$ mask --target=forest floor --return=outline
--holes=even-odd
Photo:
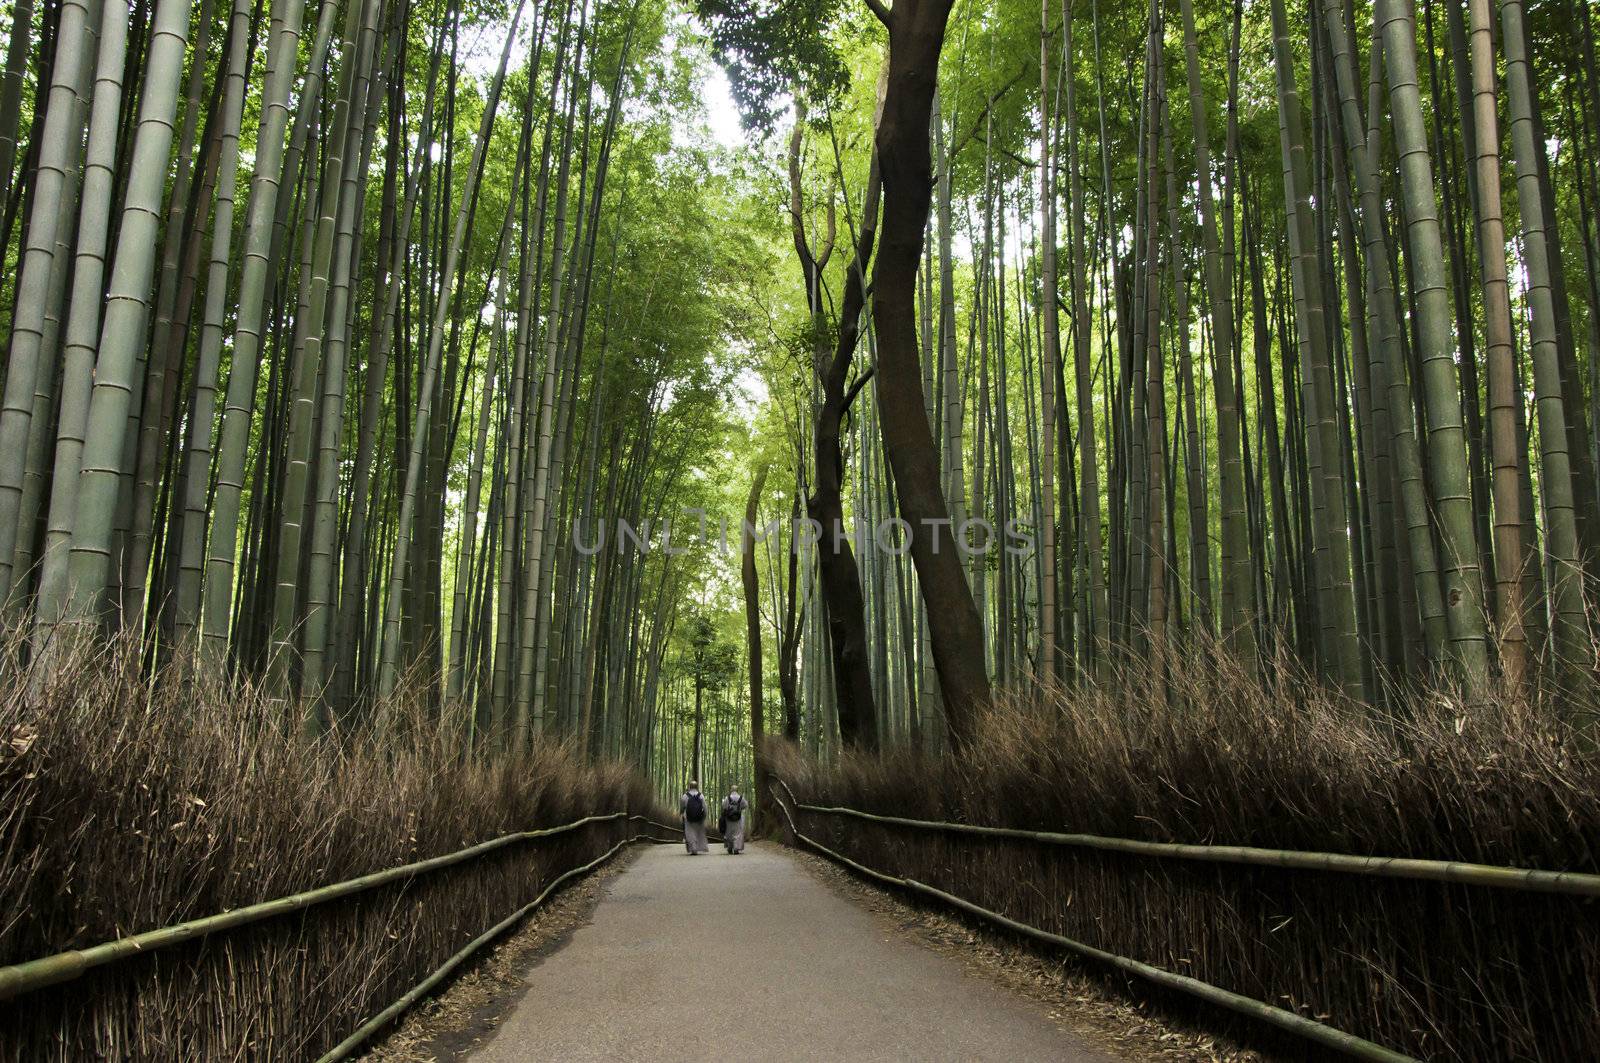
[[[964,927],[861,884],[820,860],[766,843],[731,858],[720,851],[692,860],[677,846],[656,846],[568,891],[470,973],[409,1019],[371,1058],[390,1063],[520,1063],[535,1060],[1007,1059],[1097,1063],[1114,1059],[1190,1061],[1248,1057],[1204,1034],[1171,1028],[1087,979],[1063,975],[1059,965],[996,946]]]

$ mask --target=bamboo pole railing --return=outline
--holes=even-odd
[[[1147,981],[1206,1001],[1212,1004],[1265,1023],[1355,1059],[1386,1063],[1415,1063],[1415,1058],[1298,1014],[1185,975],[1181,975],[1026,924],[920,881],[886,874],[846,857],[799,831],[787,803],[774,794],[795,838],[823,855],[871,879],[932,898],[1017,933],[1104,964]],[[794,801],[793,793],[781,779],[780,783]],[[816,806],[807,806],[795,801],[796,807],[816,810]]]
[[[418,1001],[430,993],[482,947],[497,938],[539,907],[565,883],[595,870],[609,861],[627,846],[640,841],[659,841],[647,835],[639,834],[623,840],[607,852],[589,863],[563,873],[546,886],[539,895],[475,938],[390,1005],[365,1022],[340,1043],[321,1057],[318,1063],[331,1063],[348,1058],[377,1032],[400,1016]],[[670,829],[665,825],[646,820],[650,825]]]
[[[814,805],[798,801],[788,783],[778,779],[795,807],[805,811],[915,829],[1014,839],[1037,843],[1184,860],[1310,870],[1349,874],[1461,884],[1484,887],[1600,898],[1600,874],[1527,869],[1453,861],[1389,857],[1367,857],[1326,852],[1271,849],[1245,846],[1156,842],[1088,834],[1062,833],[923,820],[877,814],[844,807]]]
[[[87,971],[212,934],[284,915],[433,871],[467,862],[514,844],[567,833],[592,824],[620,820],[640,821],[669,830],[678,829],[626,811],[588,816],[560,826],[509,833],[460,850],[283,897],[155,929],[76,950],[69,950],[0,969],[0,1000],[78,978]]]

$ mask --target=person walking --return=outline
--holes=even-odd
[[[725,848],[728,854],[735,855],[742,853],[744,849],[745,819],[749,806],[747,801],[735,786],[722,801],[719,820]]]
[[[707,803],[697,781],[691,779],[686,790],[680,797],[680,812],[683,822],[684,841],[689,856],[709,853],[707,840]]]

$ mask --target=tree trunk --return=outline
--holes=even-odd
[[[751,782],[751,804],[760,806],[760,795],[764,784],[762,768],[764,757],[762,746],[765,726],[763,697],[764,679],[762,662],[761,627],[758,578],[754,548],[759,503],[769,467],[764,463],[758,467],[746,504],[744,522],[741,532],[741,579],[744,595],[750,699],[750,731],[756,766]]]
[[[817,556],[828,626],[841,737],[847,745],[876,750],[879,742],[877,710],[872,689],[861,578],[851,541],[852,530],[845,528],[842,497],[844,466],[841,439],[842,419],[866,378],[846,389],[858,338],[865,299],[865,263],[870,259],[876,231],[879,185],[876,162],[870,163],[860,231],[847,273],[835,348],[830,354],[827,349],[822,287],[823,271],[832,250],[834,238],[833,210],[830,202],[827,244],[820,254],[812,254],[804,232],[800,178],[799,125],[790,143],[789,170],[794,241],[805,274],[817,377],[823,399],[814,414],[814,487],[807,501],[808,514],[821,530]]]
[[[883,188],[882,244],[873,273],[874,320],[879,358],[877,390],[883,438],[902,514],[912,527],[911,552],[921,586],[952,744],[959,750],[972,739],[975,719],[990,701],[980,619],[957,551],[950,547],[949,512],[939,486],[938,452],[927,419],[916,330],[915,287],[930,205],[932,176],[928,139],[931,105],[951,0],[899,0],[888,18],[890,48],[887,90],[876,138]],[[942,550],[932,538],[943,530]]]

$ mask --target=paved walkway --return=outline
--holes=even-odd
[[[710,855],[690,857],[678,846],[653,846],[610,885],[592,918],[564,947],[527,972],[529,990],[473,1059],[482,1063],[576,1060],[664,1061],[863,1060],[1048,1060],[1069,1063],[1104,1063],[1110,1058],[1076,1041],[1049,1021],[1041,1006],[968,973],[956,962],[883,927],[875,918],[827,888],[781,848],[767,843],[734,858],[715,847]]]

